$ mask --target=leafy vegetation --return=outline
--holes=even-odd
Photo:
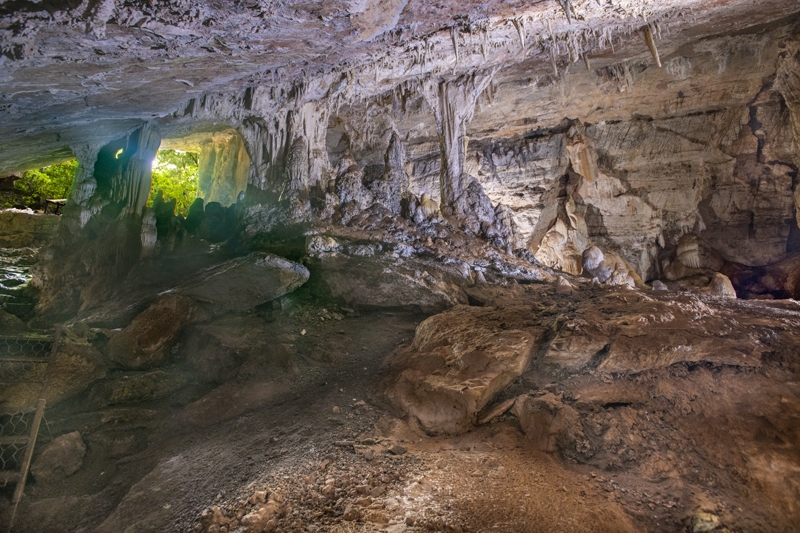
[[[153,165],[152,183],[147,205],[151,206],[161,191],[165,201],[176,199],[176,213],[186,215],[190,206],[197,197],[198,187],[198,154],[191,152],[186,152],[174,150],[159,150]]]
[[[14,179],[13,188],[5,190],[0,198],[0,207],[25,207],[33,209],[40,209],[44,208],[45,199],[61,199],[66,198],[70,190],[78,164],[75,159],[35,170],[24,172],[21,177]]]

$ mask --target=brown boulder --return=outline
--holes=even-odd
[[[86,452],[86,447],[79,432],[75,431],[71,433],[60,436],[44,446],[31,468],[31,473],[39,483],[49,483],[59,481],[75,473],[82,465],[84,456]]]
[[[192,320],[197,312],[196,306],[190,298],[175,294],[168,294],[159,299],[147,309],[135,317],[129,325],[111,339],[108,346],[110,359],[128,369],[142,369],[156,367],[165,362],[183,327]]]
[[[396,354],[392,364],[396,372],[386,385],[386,394],[392,403],[418,420],[427,432],[453,434],[465,431],[476,423],[478,413],[502,390],[525,370],[538,337],[543,332],[543,328],[532,329],[526,308],[500,309],[459,306],[451,310],[429,318],[418,327],[412,345]]]

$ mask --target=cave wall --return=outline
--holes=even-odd
[[[480,182],[493,204],[510,207],[516,225],[513,247],[537,250],[534,235],[543,212],[556,204],[561,184],[574,169],[569,129],[579,125],[594,169],[571,192],[585,220],[588,241],[617,251],[645,278],[656,278],[663,272],[663,261],[683,234],[692,233],[704,238],[728,260],[753,265],[772,263],[786,255],[795,226],[795,202],[798,152],[796,122],[796,75],[787,62],[797,61],[795,27],[790,25],[764,32],[707,38],[663,57],[663,69],[651,63],[624,63],[594,70],[578,62],[560,79],[523,80],[500,73],[485,89],[467,129],[468,142],[462,167]],[[428,194],[441,203],[442,160],[435,98],[399,91],[338,113],[339,128],[348,131],[355,158],[365,168],[375,165],[375,156],[388,131],[399,131],[406,149],[410,192]]]

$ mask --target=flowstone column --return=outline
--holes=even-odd
[[[466,124],[472,119],[478,98],[491,81],[492,74],[474,74],[436,83],[431,81],[422,84],[422,92],[435,114],[440,147],[441,164],[440,169],[441,210],[445,215],[454,217],[466,230],[492,238],[498,237],[505,241],[509,237],[507,228],[502,224],[497,224],[495,210],[478,180],[464,171],[467,139],[466,134]]]
[[[111,188],[113,200],[122,206],[121,216],[141,216],[150,191],[152,179],[152,163],[160,146],[161,138],[157,127],[147,122],[127,137],[125,145],[112,156],[120,162],[111,179]],[[107,151],[101,151],[98,157],[108,157]]]
[[[151,163],[160,144],[160,134],[154,125],[147,123],[132,132],[102,146],[86,146],[73,148],[79,161],[79,168],[65,211],[65,217],[53,246],[44,257],[52,260],[43,262],[44,267],[35,270],[34,284],[42,288],[39,311],[57,320],[73,316],[80,309],[88,307],[105,299],[138,262],[142,246],[141,219],[151,186]]]
[[[250,158],[249,187],[267,194],[268,200],[282,200],[311,189],[327,178],[329,173],[326,143],[328,114],[328,103],[315,101],[296,104],[289,109],[285,109],[268,118],[251,118],[242,123],[239,130],[242,135]]]

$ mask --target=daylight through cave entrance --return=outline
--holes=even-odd
[[[201,128],[181,135],[165,136],[153,164],[153,178],[149,202],[151,204],[160,187],[164,192],[164,199],[176,198],[176,213],[187,214],[189,207],[196,198],[202,198],[205,205],[216,202],[225,207],[232,205],[246,189],[250,165],[250,159],[241,136],[237,131],[229,127],[214,127],[210,129]]]
[[[195,152],[190,152],[178,150],[159,150],[153,163],[151,187],[147,202],[147,207],[152,207],[156,202],[174,203],[173,207],[175,214],[186,216],[192,203],[201,195],[198,186],[198,174],[199,154]]]
[[[38,212],[51,212],[59,215],[73,183],[78,164],[74,158],[37,169],[33,169],[20,173],[16,173],[0,179],[0,208],[31,209]]]

